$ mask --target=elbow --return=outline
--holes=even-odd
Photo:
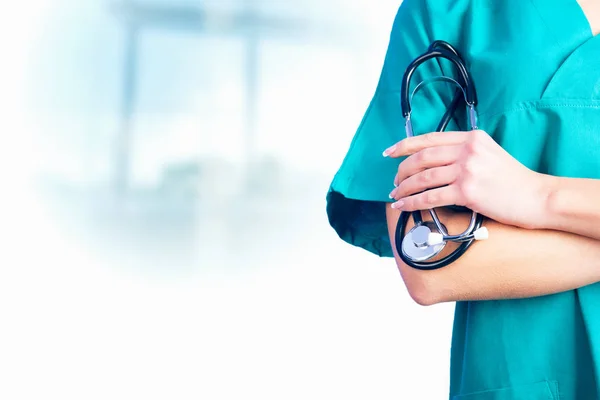
[[[441,293],[433,281],[433,280],[423,274],[416,279],[405,280],[406,286],[411,299],[418,305],[426,307],[441,303],[445,301]]]
[[[427,307],[432,306],[439,303],[441,303],[434,298],[434,297],[427,293],[417,293],[411,292],[409,291],[410,296],[414,302],[420,306]]]
[[[436,270],[425,271],[414,269],[401,262],[398,264],[400,274],[410,297],[417,304],[425,307],[458,300],[459,292],[457,289],[462,286],[456,283],[456,279],[450,274],[451,268],[444,268]]]

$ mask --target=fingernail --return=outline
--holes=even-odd
[[[395,189],[389,194],[389,198],[391,199],[394,198],[397,192],[397,189]]]
[[[396,202],[391,205],[391,208],[395,209],[399,209],[404,206],[404,202],[400,200]]]
[[[383,156],[386,157],[387,157],[392,154],[395,150],[396,149],[396,145],[394,145],[390,147],[383,152]]]

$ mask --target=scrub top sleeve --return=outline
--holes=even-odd
[[[342,240],[380,256],[393,257],[390,245],[385,214],[385,203],[391,201],[388,194],[394,189],[393,182],[400,160],[382,157],[382,151],[405,137],[404,122],[400,105],[400,93],[402,77],[406,68],[416,57],[425,52],[433,40],[430,36],[431,18],[426,0],[404,0],[397,13],[393,26],[383,68],[375,94],[352,140],[348,151],[330,186],[326,197],[327,205],[326,210],[330,224]],[[440,75],[440,65],[433,60],[418,68],[411,82],[420,82],[425,73],[429,76]],[[419,114],[429,114],[435,108],[428,106],[439,102],[432,98],[426,104],[420,103]],[[437,120],[444,113],[438,109]],[[442,107],[445,100],[438,99]]]

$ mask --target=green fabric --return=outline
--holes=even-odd
[[[383,150],[404,137],[404,123],[400,108],[401,79],[406,66],[435,40],[445,40],[457,47],[466,60],[478,90],[480,126],[517,159],[531,169],[558,176],[600,178],[600,36],[593,37],[589,24],[576,0],[404,0],[395,19],[383,68],[375,94],[327,195],[327,211],[330,223],[342,240],[381,256],[392,257],[384,210],[399,161],[382,157]],[[594,309],[600,302],[600,285],[596,284],[581,289],[534,299],[457,303],[452,345],[450,399],[488,399],[600,399],[600,313]],[[454,89],[436,85],[433,90],[418,95],[412,105],[416,133],[433,131]],[[445,62],[431,61],[418,70],[413,85],[425,78],[442,74],[454,75],[452,66]],[[451,129],[464,129],[464,121],[458,121]]]

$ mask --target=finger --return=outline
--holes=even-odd
[[[453,163],[452,165],[427,169],[411,176],[400,182],[399,186],[389,195],[396,200],[413,195],[424,191],[430,189],[438,188],[444,186],[449,185],[455,182],[460,172],[459,166]]]
[[[457,185],[451,185],[440,188],[432,189],[415,195],[402,198],[397,202],[392,204],[392,208],[407,212],[411,211],[424,210],[451,205],[462,205],[460,199],[460,192],[456,186]]]
[[[461,145],[456,145],[452,146],[446,146],[427,148],[420,151],[410,156],[400,163],[394,182],[396,186],[409,177],[421,172],[427,169],[449,165],[456,162],[460,156],[462,149]]]
[[[387,149],[383,152],[384,157],[388,157],[395,158],[413,154],[426,148],[441,146],[456,145],[465,142],[472,133],[468,131],[451,131],[447,132],[434,132],[407,138],[399,142]]]

